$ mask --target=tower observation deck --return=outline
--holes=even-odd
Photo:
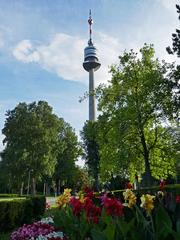
[[[94,121],[96,120],[95,111],[95,102],[94,89],[95,91],[94,82],[94,72],[98,70],[99,69],[101,65],[98,58],[97,50],[93,43],[92,38],[92,27],[93,21],[91,17],[91,10],[90,10],[88,22],[89,26],[89,38],[88,45],[84,50],[84,59],[83,66],[85,70],[89,72],[89,119],[90,121]]]

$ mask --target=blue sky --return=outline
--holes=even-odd
[[[118,61],[118,56],[126,49],[128,50],[132,48],[138,50],[145,43],[154,43],[158,58],[168,61],[175,61],[174,57],[167,54],[165,48],[171,44],[171,34],[179,25],[175,5],[179,0],[69,0],[5,0],[0,0],[0,128],[3,129],[5,118],[5,113],[8,109],[12,109],[20,102],[25,102],[29,103],[33,101],[46,100],[53,107],[54,111],[59,117],[62,117],[75,128],[77,135],[82,128],[84,123],[88,118],[88,102],[78,103],[79,97],[83,96],[84,92],[88,90],[88,74],[82,69],[83,55],[83,50],[87,43],[88,39],[88,26],[87,21],[89,9],[92,9],[92,16],[94,21],[93,28],[93,36],[94,42],[99,51],[99,55],[102,66],[95,75],[96,86],[100,83],[106,83],[110,76],[108,73],[108,66]],[[3,150],[2,140],[4,135],[0,135],[0,150]]]

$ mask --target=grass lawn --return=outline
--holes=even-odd
[[[16,197],[12,198],[0,198],[0,201],[7,201],[18,200],[22,200],[27,198],[24,197]],[[1,240],[1,239],[0,238],[0,240]]]

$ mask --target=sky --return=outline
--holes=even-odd
[[[101,67],[95,74],[95,82],[96,86],[101,83],[107,83],[111,77],[109,73],[109,67],[118,62],[118,57],[126,50],[134,49],[136,52],[145,43],[154,45],[156,52],[156,56],[169,62],[175,61],[175,57],[167,54],[166,47],[171,45],[171,35],[179,25],[178,16],[176,12],[175,4],[180,3],[180,0],[71,0],[0,0],[0,130],[4,125],[6,116],[5,115],[6,111],[14,109],[20,101],[28,103],[41,100],[47,101],[53,108],[54,113],[61,117],[73,127],[78,135],[88,117],[88,100],[79,103],[79,100],[88,89],[88,73],[82,68],[84,48],[87,46],[88,36],[88,25],[87,21],[90,8],[92,12],[93,24],[93,41],[98,50]],[[2,143],[4,137],[0,132],[0,151],[4,147]],[[78,162],[81,166],[82,161]]]

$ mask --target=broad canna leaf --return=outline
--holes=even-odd
[[[93,240],[107,240],[108,239],[105,233],[100,231],[101,230],[96,229],[92,229],[91,233],[92,239]]]
[[[164,239],[169,235],[172,233],[172,222],[168,214],[162,206],[159,206],[156,213],[155,220],[155,224],[157,239],[160,240]]]

